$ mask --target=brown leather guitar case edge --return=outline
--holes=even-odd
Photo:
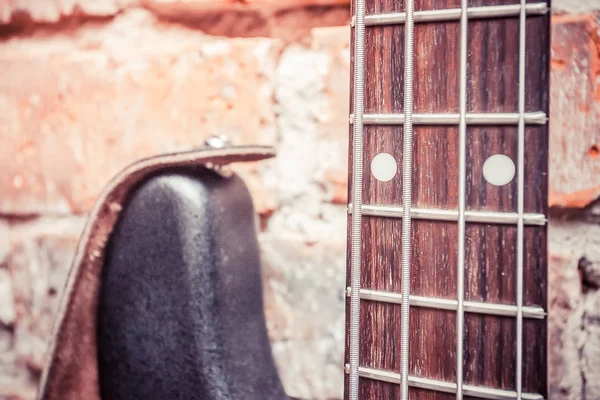
[[[214,171],[230,163],[257,161],[275,156],[272,147],[243,146],[203,149],[154,157],[139,161],[126,168],[109,183],[94,206],[79,242],[58,310],[45,368],[42,376],[38,398],[45,400],[198,399],[286,399],[272,358],[264,320],[260,274],[260,259],[256,236],[255,215],[250,196],[241,179],[235,175],[226,178]]]

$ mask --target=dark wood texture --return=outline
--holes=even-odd
[[[456,381],[456,339],[462,333],[464,340],[463,365],[463,383],[513,390],[515,386],[516,347],[516,318],[466,313],[464,328],[456,325],[456,311],[411,307],[409,369],[411,375],[452,382]],[[518,112],[519,19],[513,17],[469,21],[468,36],[467,108],[469,112]],[[415,24],[415,56],[414,111],[420,113],[459,113],[460,25],[458,21]],[[465,300],[516,305],[517,226],[467,223],[465,237]],[[459,126],[415,126],[413,146],[413,207],[457,210],[458,204]],[[413,220],[411,279],[411,295],[457,299],[458,223]],[[509,156],[516,164],[518,156],[518,131],[516,126],[468,126],[467,131],[466,209],[517,212],[517,175],[509,184],[499,187],[488,184],[483,178],[482,165],[489,156],[500,153]],[[404,27],[399,25],[366,28],[365,113],[403,113]],[[363,204],[400,206],[402,202],[402,152],[403,130],[402,126],[364,126]],[[362,228],[362,288],[401,293],[401,219],[364,216]],[[362,300],[361,308],[360,366],[400,372],[400,305]],[[549,19],[547,15],[527,17],[526,72],[526,111],[548,111]],[[525,211],[547,214],[548,127],[544,125],[525,127]],[[547,307],[546,227],[524,227],[524,304]],[[523,319],[523,391],[547,395],[546,320]],[[360,378],[360,399],[400,399],[400,385]],[[398,173],[390,182],[378,182],[370,172],[371,159],[382,151],[392,154],[398,163]],[[367,0],[367,14],[405,11],[404,1]],[[460,8],[460,0],[416,0],[415,10]],[[410,388],[410,399],[454,399],[455,395]],[[469,0],[469,6],[518,4],[518,0]],[[352,177],[352,132],[350,128],[350,154],[349,183]],[[348,359],[349,300],[347,311],[346,363]],[[350,255],[349,251],[347,281],[350,287]],[[348,397],[348,382],[346,378],[345,392]]]

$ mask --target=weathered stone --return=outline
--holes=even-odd
[[[586,206],[600,195],[600,131],[598,127],[600,107],[600,61],[598,57],[600,46],[599,28],[596,14],[572,15],[568,14],[552,16],[552,45],[550,123],[550,206],[582,208]]]
[[[339,193],[345,191],[345,179],[339,179],[344,175],[347,168],[347,133],[348,117],[347,106],[348,96],[346,87],[349,79],[348,50],[349,33],[346,28],[325,28],[314,31],[312,46],[308,48],[298,45],[288,46],[281,57],[277,72],[277,86],[275,96],[278,115],[277,123],[280,134],[279,155],[276,167],[279,171],[279,195],[283,204],[296,204],[310,213],[318,213],[319,203],[325,200],[340,203],[345,197]]]
[[[30,370],[39,372],[43,366],[44,357],[61,291],[64,286],[76,245],[83,227],[83,218],[71,218],[49,219],[44,218],[35,222],[16,225],[11,229],[12,249],[8,262],[8,267],[11,273],[16,314],[14,325],[14,347],[20,364],[25,365]]]
[[[343,241],[332,241],[325,238],[314,243],[306,243],[301,236],[293,234],[267,234],[261,236],[261,246],[263,250],[263,269],[265,293],[265,305],[269,332],[273,345],[273,351],[286,392],[294,398],[309,399],[341,399],[343,392],[344,301],[345,263],[345,246]]]
[[[550,306],[549,321],[549,376],[551,392],[551,398],[564,399],[577,398],[571,397],[581,392],[581,385],[579,361],[579,343],[580,339],[579,328],[582,314],[581,305],[581,283],[578,273],[578,262],[585,244],[582,227],[572,227],[571,225],[552,221],[549,231],[549,239],[552,250],[550,257],[549,282],[549,302]]]
[[[553,11],[575,13],[579,13],[592,11],[596,10],[600,10],[600,0],[579,0],[575,1],[571,0],[553,0],[551,3]]]
[[[305,399],[337,399],[343,397],[344,295],[345,269],[345,233],[347,213],[345,207],[334,205],[346,202],[346,189],[349,57],[349,30],[345,28],[314,29],[310,45],[305,46],[295,45],[288,46],[281,56],[277,72],[275,100],[277,108],[277,123],[280,134],[278,149],[279,155],[274,164],[280,207],[270,218],[265,232],[261,237],[264,264],[266,316],[274,353],[286,391],[291,397]]]
[[[586,307],[585,321],[583,325],[583,336],[581,346],[581,376],[583,383],[583,391],[585,399],[596,399],[600,398],[600,380],[598,376],[600,369],[600,317],[599,313],[600,301],[600,292],[596,291],[588,297]]]
[[[343,347],[341,343],[331,338],[322,340],[307,341],[297,340],[272,343],[274,357],[279,365],[279,373],[284,385],[287,394],[295,399],[301,399],[330,400],[343,398],[343,378],[342,357]]]
[[[551,254],[550,258],[549,293],[549,362],[551,399],[570,399],[581,398],[584,394],[590,398],[598,398],[600,392],[596,386],[600,364],[597,343],[600,344],[600,291],[585,278],[591,271],[595,271],[600,260],[600,227],[588,223],[551,220],[549,242]]]
[[[324,79],[324,91],[326,95],[327,103],[322,112],[319,119],[319,136],[328,153],[332,156],[332,162],[323,173],[323,177],[328,194],[328,198],[332,203],[346,205],[347,199],[348,156],[349,128],[349,96],[350,74],[350,29],[345,27],[315,29],[312,33],[313,43],[311,48],[328,51],[329,57],[329,64]]]
[[[584,284],[593,289],[596,289],[600,287],[600,263],[591,261],[584,258],[585,259],[580,260],[579,266],[582,280]]]
[[[36,382],[27,369],[18,363],[17,355],[14,350],[14,338],[10,329],[0,323],[0,399],[29,400],[34,400],[34,389]]]
[[[44,219],[31,222],[14,222],[10,230],[10,241],[6,235],[6,244],[10,250],[0,270],[0,399],[33,400],[41,366],[46,349],[46,344],[58,294],[64,283],[76,239],[82,227],[82,219],[76,218],[71,220]]]
[[[10,326],[14,323],[15,317],[14,301],[12,289],[12,281],[7,268],[7,259],[10,252],[9,225],[4,221],[0,219],[0,325]]]
[[[0,44],[0,68],[3,78],[0,84],[0,105],[3,111],[0,115],[0,166],[3,172],[0,176],[0,213],[16,214],[86,212],[107,181],[122,168],[140,158],[164,152],[183,150],[202,145],[207,135],[226,134],[237,144],[274,144],[276,137],[272,102],[274,69],[280,47],[279,42],[267,39],[228,40],[209,37],[191,29],[158,22],[147,11],[135,10],[126,13],[109,22],[81,27],[76,33],[38,34],[28,38],[16,37]],[[258,200],[275,197],[255,179],[252,184]],[[255,166],[243,176],[251,180],[259,173]]]
[[[15,320],[15,315],[14,300],[12,288],[12,281],[8,270],[0,267],[0,324],[7,326],[12,326]]]
[[[13,400],[34,400],[35,396],[36,378],[23,366],[19,364],[18,359],[12,348],[13,337],[9,331],[0,328],[0,399]]]
[[[600,398],[600,381],[599,377],[600,369],[600,252],[600,229],[596,226],[586,231],[587,242],[586,243],[584,256],[580,262],[580,267],[582,270],[582,279],[584,287],[584,301],[583,306],[584,312],[582,322],[582,333],[584,336],[581,343],[581,363],[583,386],[586,399],[593,399]]]
[[[9,241],[9,224],[4,221],[0,219],[0,267],[4,263],[8,255],[10,250]]]

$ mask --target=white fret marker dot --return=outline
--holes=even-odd
[[[371,163],[371,171],[374,177],[378,180],[384,182],[391,180],[395,175],[397,171],[397,163],[393,156],[387,153],[378,153],[373,159]]]
[[[501,154],[496,154],[489,157],[483,164],[483,175],[487,182],[496,186],[502,186],[511,182],[515,175],[516,168],[512,159],[505,155]]]

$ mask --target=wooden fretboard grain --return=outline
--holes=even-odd
[[[466,313],[464,327],[456,326],[456,312],[411,306],[409,369],[411,375],[451,382],[456,382],[456,339],[460,333],[464,339],[463,366],[465,384],[515,390],[516,318]],[[469,20],[468,29],[467,112],[518,112],[519,74],[519,17]],[[459,21],[415,23],[415,52],[414,113],[459,113],[460,27]],[[467,223],[465,237],[465,300],[516,305],[517,226]],[[459,126],[414,126],[412,207],[456,210],[458,206]],[[458,223],[413,220],[411,278],[411,295],[457,299],[457,281]],[[517,212],[518,180],[500,187],[489,185],[483,177],[482,164],[493,154],[505,154],[518,163],[518,130],[515,126],[467,126],[466,210]],[[365,113],[403,113],[404,25],[366,27]],[[364,126],[363,204],[402,206],[402,126]],[[401,219],[363,216],[361,288],[401,293]],[[400,305],[361,300],[360,366],[400,372]],[[528,16],[526,36],[525,112],[548,111],[549,41],[549,15]],[[548,124],[525,126],[524,212],[547,214]],[[524,231],[524,305],[547,307],[546,226],[525,226]],[[546,320],[523,319],[523,391],[547,396]],[[360,399],[400,399],[400,385],[360,378]],[[390,153],[398,161],[399,171],[390,182],[378,182],[371,173],[370,162],[380,152]],[[367,0],[367,15],[405,11],[404,1]],[[460,8],[460,0],[415,0],[415,10]],[[453,394],[410,388],[410,399],[455,399]],[[469,0],[469,6],[519,4],[518,0]],[[352,168],[352,141],[350,137],[350,172]],[[347,283],[350,287],[350,266],[348,262]],[[346,378],[345,395],[348,399],[348,382]],[[348,343],[346,339],[346,359],[348,363]],[[350,316],[347,301],[347,321]]]

